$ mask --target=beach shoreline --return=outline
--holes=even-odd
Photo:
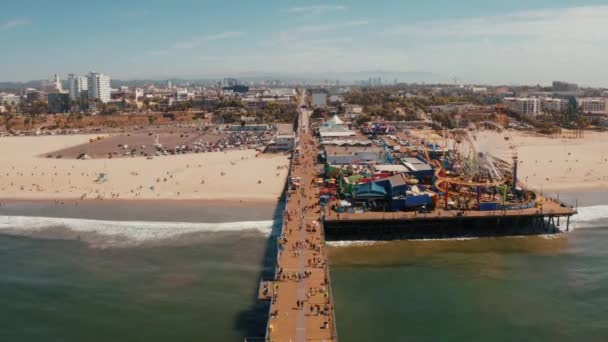
[[[236,201],[230,200],[139,200],[125,199],[103,200],[39,200],[25,199],[27,200],[0,200],[0,216],[7,217],[11,216],[65,218],[118,221],[194,222],[211,223],[270,220],[274,220],[284,201],[279,200]]]
[[[282,194],[288,172],[289,156],[285,154],[264,154],[252,149],[234,150],[219,152],[193,153],[163,156],[151,158],[139,157],[81,160],[57,158],[40,158],[46,153],[89,142],[89,135],[71,135],[67,136],[23,137],[5,137],[0,140],[0,197],[3,201],[16,200],[54,200],[67,201],[79,199],[94,200],[172,200],[241,201],[253,202],[262,201],[277,201]]]

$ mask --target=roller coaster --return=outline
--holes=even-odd
[[[425,155],[435,169],[434,185],[437,190],[444,193],[445,199],[447,205],[451,193],[455,192],[461,197],[477,197],[477,204],[479,205],[482,191],[495,194],[500,192],[506,201],[507,191],[510,187],[512,193],[517,189],[517,165],[518,161],[517,148],[515,142],[507,130],[492,122],[484,121],[463,129],[444,130],[443,136],[446,140],[447,153],[438,158],[431,158],[425,147]],[[506,146],[499,146],[507,151],[510,161],[499,158],[488,152],[482,152],[477,139],[480,132],[488,129],[497,132]],[[521,197],[530,198],[526,192],[520,191]]]

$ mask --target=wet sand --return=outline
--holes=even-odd
[[[268,220],[273,218],[281,203],[277,201],[226,201],[218,200],[214,201],[202,200],[121,200],[99,201],[59,200],[0,200],[0,216],[20,216],[66,218],[120,221],[149,221],[172,222],[230,222]]]

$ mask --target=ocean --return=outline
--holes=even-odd
[[[0,213],[0,341],[242,341],[245,336],[262,336],[265,306],[254,299],[261,274],[271,272],[275,247],[269,237],[278,232],[280,207],[260,204],[253,209],[230,206],[209,206],[202,209],[194,203],[179,206],[131,203],[92,205],[75,209],[69,204],[25,202],[2,204]],[[581,207],[573,232],[559,235],[486,239],[407,241],[381,243],[335,244],[330,247],[331,269],[340,341],[458,341],[462,340],[605,341],[608,336],[608,207],[605,194],[578,196]]]
[[[77,208],[74,203],[10,202],[0,206],[0,341],[243,341],[244,336],[262,336],[264,332],[266,307],[256,300],[258,283],[263,272],[273,272],[272,262],[276,248],[268,238],[279,231],[280,223],[276,218],[282,207],[271,204],[241,205],[209,205],[202,208],[200,204],[127,202],[81,203]]]

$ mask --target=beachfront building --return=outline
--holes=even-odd
[[[84,91],[88,91],[88,77],[78,76],[74,74],[68,74],[68,85],[69,95],[70,99],[74,101],[78,99]]]
[[[281,133],[276,135],[275,137],[273,149],[279,151],[287,151],[291,150],[295,147],[296,137],[295,132],[290,132],[292,133]]]
[[[96,72],[91,72],[88,76],[88,81],[87,79],[88,87],[88,96],[89,100],[99,100],[103,103],[108,103],[111,99],[111,94],[110,77]]]
[[[568,104],[569,101],[565,99],[546,97],[548,98],[542,98],[541,101],[541,108],[543,113],[554,112],[563,112],[567,110]]]
[[[291,150],[295,147],[296,143],[296,135],[294,129],[293,124],[277,124],[277,131],[275,135],[273,140],[269,142],[268,149],[270,151],[287,151]]]
[[[577,98],[577,104],[583,113],[600,114],[606,114],[606,107],[607,98]]]
[[[537,98],[533,98],[529,97],[527,98],[504,98],[503,102],[508,109],[516,113],[521,115],[536,116],[540,113],[540,100]]]

